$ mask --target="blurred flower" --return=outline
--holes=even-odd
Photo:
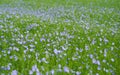
[[[56,49],[54,49],[54,53],[57,54],[61,53],[61,51]]]
[[[80,75],[82,73],[77,71],[76,74],[76,75]]]
[[[115,59],[111,58],[111,61],[114,62],[114,60]]]
[[[54,75],[54,70],[51,70],[51,74]]]
[[[45,41],[45,38],[42,37],[40,40],[40,42]]]
[[[64,72],[70,73],[69,72],[69,68],[65,66],[64,68]]]
[[[32,66],[32,70],[33,72],[37,70],[37,65],[33,65],[35,66]]]
[[[85,50],[89,50],[89,46],[87,45],[85,45]]]
[[[17,70],[13,70],[11,73],[11,75],[18,75],[18,74]]]

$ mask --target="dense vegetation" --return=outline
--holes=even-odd
[[[4,0],[0,2],[0,75],[62,75],[60,74],[67,75],[120,75],[120,1],[118,0],[62,0]]]

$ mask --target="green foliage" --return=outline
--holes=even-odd
[[[49,75],[53,74],[56,75],[80,75],[78,74],[85,75],[119,75],[120,65],[119,66],[120,58],[120,20],[120,9],[119,11],[120,4],[119,0],[82,0],[4,0],[0,2],[0,74],[12,74],[17,71],[18,75],[24,74],[25,75],[33,74],[34,75],[38,74]]]

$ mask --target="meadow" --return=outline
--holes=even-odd
[[[120,75],[120,0],[4,0],[0,2],[0,75]]]

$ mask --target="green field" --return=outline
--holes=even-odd
[[[0,75],[120,75],[120,0],[4,0],[0,0]]]

